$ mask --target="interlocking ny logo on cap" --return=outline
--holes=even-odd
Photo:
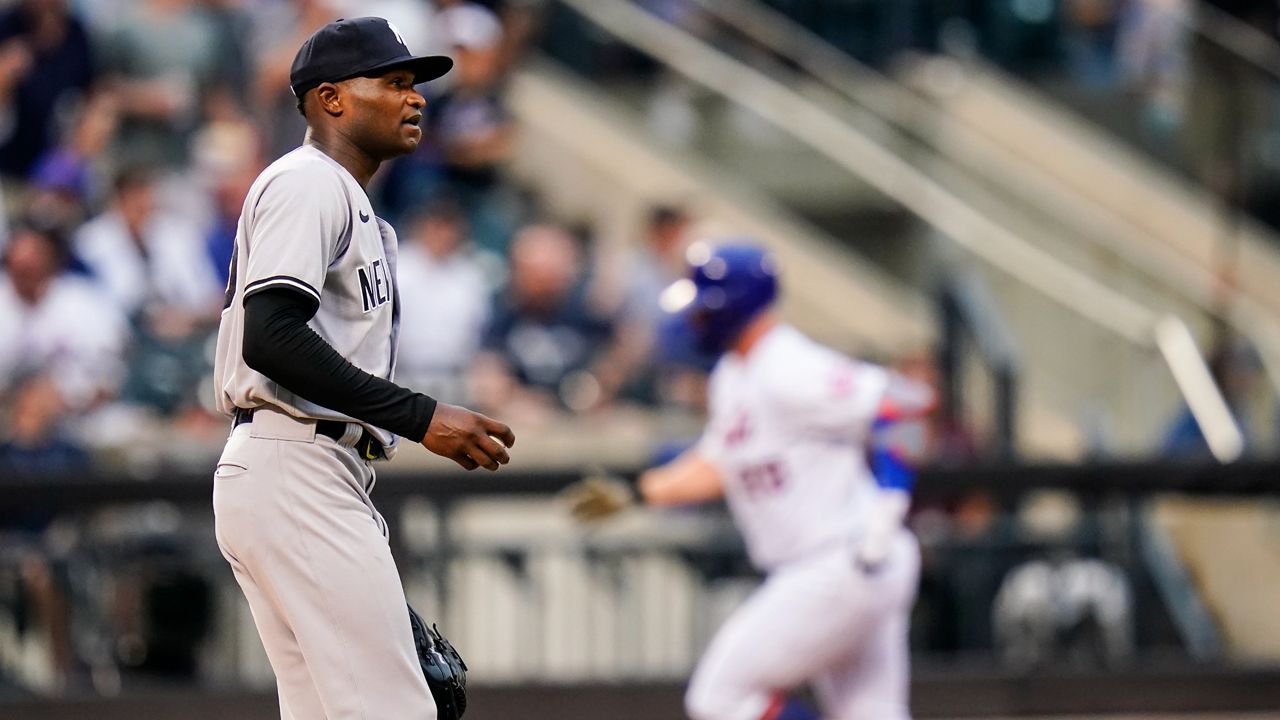
[[[395,36],[398,41],[407,48],[407,44],[404,40],[402,35],[398,29],[393,23],[388,20],[384,20],[388,27]]]

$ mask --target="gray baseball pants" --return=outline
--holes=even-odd
[[[213,498],[217,542],[246,598],[276,678],[283,720],[436,720],[436,709],[414,648],[402,585],[388,545],[387,525],[368,495],[374,481],[374,469],[352,449],[315,432],[315,421],[300,420],[273,409],[259,409],[251,421],[234,428],[216,468]]]

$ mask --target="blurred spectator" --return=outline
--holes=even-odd
[[[1121,0],[1071,0],[1064,6],[1064,44],[1069,67],[1076,79],[1088,85],[1109,86],[1114,82],[1116,75],[1116,57],[1115,52]]]
[[[407,226],[408,233],[400,247],[397,271],[401,308],[400,341],[396,367],[397,380],[406,386],[451,403],[469,402],[465,373],[478,351],[490,310],[491,291],[497,283],[498,262],[487,263],[472,247],[465,218],[458,204],[441,198]]]
[[[26,211],[43,222],[69,230],[84,222],[94,198],[94,161],[109,144],[118,122],[118,106],[112,93],[100,92],[95,94],[85,106],[69,136],[38,158],[31,172],[29,191],[25,203]]]
[[[496,4],[495,12],[499,15],[503,29],[503,33],[499,57],[499,65],[504,75],[521,61],[533,42],[545,13],[546,0],[506,0]]]
[[[84,225],[74,237],[74,250],[127,316],[148,315],[147,322],[163,334],[185,334],[192,325],[214,319],[220,309],[223,287],[217,282],[217,274],[205,254],[198,226],[191,220],[166,211],[158,205],[156,179],[147,170],[129,170],[119,174],[108,209]]]
[[[661,294],[669,285],[682,277],[686,268],[685,251],[692,238],[690,237],[692,221],[685,209],[674,206],[660,205],[651,209],[645,228],[645,235],[640,247],[625,262],[626,284],[625,314],[646,326],[650,336],[664,313],[660,301]]]
[[[385,18],[394,27],[409,50],[415,54],[445,54],[446,48],[435,46],[434,30],[436,23],[435,16],[436,12],[432,0],[336,0],[340,14],[349,17],[369,16]]]
[[[203,13],[211,24],[218,56],[215,62],[215,78],[212,88],[221,95],[216,102],[233,109],[238,115],[250,100],[249,91],[253,73],[249,48],[251,17],[243,7],[245,0],[199,0]],[[210,112],[215,118],[222,113]]]
[[[0,558],[8,567],[0,567],[0,581],[11,581],[4,607],[12,610],[16,639],[47,648],[49,665],[37,669],[27,666],[42,681],[32,682],[49,694],[64,695],[83,688],[82,664],[78,662],[72,636],[70,579],[66,560],[52,552],[43,538],[51,533],[42,532],[48,525],[47,521],[34,526],[29,522],[10,527],[0,520],[0,539],[3,543],[4,554]],[[26,640],[29,635],[38,640]]]
[[[294,56],[304,40],[320,27],[340,16],[333,0],[283,0],[278,2],[262,3],[256,7],[249,51],[255,61],[256,72],[253,81],[250,105],[255,119],[264,133],[264,156],[271,161],[295,148],[303,141],[306,125],[297,108],[297,100],[289,88],[289,73]]]
[[[143,164],[166,167],[182,167],[189,159],[189,140],[204,118],[206,102],[222,98],[224,50],[219,44],[218,28],[208,15],[195,6],[192,0],[139,0],[124,7],[113,26],[106,31],[102,43],[105,71],[110,83],[119,92],[122,115],[116,150],[120,166]]]
[[[24,204],[28,212],[47,219],[49,223],[64,228],[74,228],[84,221],[86,217],[91,182],[88,164],[82,161],[71,151],[59,149],[42,157],[31,176]]]
[[[700,405],[700,380],[705,381],[706,362],[698,357],[678,320],[668,319],[661,302],[663,292],[686,271],[684,252],[691,239],[691,218],[682,208],[660,205],[651,209],[641,243],[614,261],[597,279],[597,287],[592,290],[598,296],[618,291],[623,295],[618,302],[603,300],[606,306],[619,305],[617,369],[620,392],[629,398],[651,404],[671,402],[684,407]]]
[[[426,111],[430,144],[438,152],[449,191],[457,195],[466,210],[476,243],[483,249],[504,255],[514,225],[513,214],[506,196],[502,192],[500,170],[510,155],[513,127],[502,97],[500,60],[502,29],[497,17],[489,10],[474,3],[455,0],[437,0],[436,32],[442,34],[440,42],[455,59],[455,68],[445,79],[452,79],[449,88],[442,96],[429,103]]]
[[[65,241],[53,230],[20,224],[5,252],[5,275],[0,278],[0,398],[6,398],[3,453],[30,453],[29,461],[59,464],[75,455],[61,435],[65,421],[115,395],[124,372],[122,353],[126,334],[125,322],[98,290],[83,279],[62,273],[67,257]]]
[[[109,209],[80,228],[73,247],[79,257],[121,310],[131,319],[135,332],[129,379],[122,394],[123,399],[151,407],[168,415],[192,402],[195,388],[207,367],[202,345],[220,313],[224,288],[205,248],[200,226],[192,220],[157,206],[155,181],[146,171],[129,171],[119,175]]]
[[[536,419],[557,407],[583,411],[611,399],[600,378],[612,374],[606,359],[613,331],[610,319],[599,315],[586,301],[582,280],[582,260],[574,239],[564,229],[549,225],[532,225],[521,230],[513,240],[510,253],[510,275],[507,288],[497,298],[473,376],[477,402],[489,409],[502,408],[504,413]]]
[[[88,33],[79,20],[71,14],[67,0],[23,0],[0,13],[0,173],[12,177],[25,178],[36,160],[56,143],[70,106],[89,91],[96,74],[91,58]]]
[[[90,467],[90,458],[87,451],[64,432],[62,421],[70,411],[52,378],[41,376],[22,381],[12,392],[6,414],[7,431],[0,441],[0,462],[7,468],[14,468],[18,476],[60,475],[65,476],[86,472]]]
[[[1121,75],[1131,91],[1138,95],[1142,103],[1140,127],[1153,148],[1165,148],[1182,119],[1186,77],[1183,16],[1186,11],[1187,0],[1131,0],[1122,13],[1117,41]]]
[[[254,125],[234,120],[219,120],[206,125],[195,138],[193,176],[203,183],[211,201],[213,214],[204,233],[205,249],[219,286],[225,287],[229,280],[229,272],[239,220],[248,190],[265,164],[261,151],[261,138]]]
[[[432,0],[436,11],[430,26],[432,48],[439,52],[458,54],[453,57],[457,63],[470,65],[473,70],[488,73],[492,69],[487,66],[498,59],[496,47],[502,42],[503,29],[500,19],[490,8],[470,0]],[[497,80],[496,75],[487,77],[486,81]],[[459,76],[455,75],[451,82],[457,82]],[[479,63],[469,61],[478,58]]]
[[[86,280],[61,272],[67,256],[66,243],[56,230],[24,224],[17,226],[4,257],[4,274],[0,276],[0,464],[7,479],[83,473],[90,467],[90,457],[70,432],[77,418],[114,394],[123,373],[122,353],[126,330],[124,320],[110,311],[111,305]],[[70,605],[65,563],[47,540],[52,514],[28,510],[0,518],[0,545],[19,558],[21,595],[33,612],[32,627],[39,628],[50,652],[50,690],[63,691],[70,685],[79,668],[72,642]]]

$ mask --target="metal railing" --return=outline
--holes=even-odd
[[[381,472],[374,499],[392,527],[392,546],[410,599],[426,616],[440,622],[473,665],[473,680],[480,686],[544,683],[681,681],[725,614],[759,579],[745,562],[738,536],[718,509],[684,512],[634,511],[605,526],[574,525],[555,494],[580,476],[571,470],[532,473],[506,472],[480,479],[454,472],[406,472],[393,465]],[[933,608],[935,626],[922,621],[918,659],[953,662],[956,668],[993,667],[993,638],[985,632],[995,594],[1008,570],[1030,561],[1068,556],[1100,558],[1125,573],[1134,589],[1142,587],[1150,538],[1134,531],[1142,500],[1163,493],[1212,497],[1248,497],[1280,494],[1280,464],[1240,463],[1226,466],[1208,464],[1012,465],[922,471],[916,495],[922,509],[917,524],[927,557],[921,603]],[[72,610],[78,649],[95,652],[94,693],[128,692],[147,673],[116,654],[125,641],[146,643],[149,630],[130,623],[110,624],[144,607],[110,606],[122,593],[189,603],[192,598],[211,597],[209,633],[179,632],[199,661],[194,675],[169,677],[166,688],[271,687],[271,676],[241,597],[214,543],[210,507],[211,473],[165,473],[148,480],[113,474],[31,477],[0,470],[0,514],[16,509],[45,511],[80,529],[77,540],[60,539],[76,594]],[[1176,581],[1177,567],[1167,565],[1160,597],[1135,591],[1130,619],[1137,631],[1137,653],[1194,652],[1201,660],[1220,659],[1213,645],[1201,643],[1203,627],[1176,645],[1158,629],[1171,601],[1195,609],[1194,585]],[[1071,494],[1081,510],[1074,522],[1045,531],[1028,513],[1014,510],[1046,489]],[[41,638],[32,628],[19,646],[4,614],[0,616],[0,675],[38,661]],[[990,499],[997,508],[983,527],[952,525],[937,508],[974,497]],[[939,604],[951,583],[965,586],[964,616],[973,623],[961,638],[927,640],[963,608]],[[195,595],[148,594],[147,584],[177,569]],[[0,552],[0,577],[12,578],[14,554]],[[168,624],[192,613],[152,606]],[[120,635],[143,630],[141,638]]]
[[[944,421],[955,424],[961,423],[958,413],[963,406],[964,374],[962,367],[963,345],[966,335],[972,339],[985,366],[992,376],[993,455],[1007,462],[1015,457],[1017,445],[1016,407],[1019,361],[1016,342],[994,303],[987,288],[971,270],[956,267],[941,280],[937,291],[942,326],[939,366],[942,383],[940,411],[952,414]]]

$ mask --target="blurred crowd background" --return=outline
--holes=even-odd
[[[247,188],[267,163],[301,143],[304,125],[287,82],[296,47],[319,26],[342,15],[388,17],[414,52],[453,55],[456,70],[430,86],[422,147],[378,173],[368,194],[400,234],[400,383],[506,420],[521,438],[510,470],[566,478],[585,472],[634,472],[695,438],[710,366],[663,317],[662,290],[681,275],[687,245],[726,234],[759,236],[781,255],[787,318],[833,346],[935,384],[945,402],[924,433],[932,469],[1090,467],[1121,487],[1124,462],[1159,480],[1161,466],[1272,461],[1279,446],[1275,269],[1280,268],[1280,57],[1278,4],[1261,0],[612,0],[10,0],[0,5],[0,497],[0,692],[117,694],[136,681],[262,685],[270,679],[208,530],[207,506],[141,499],[90,508],[25,507],[21,494],[37,484],[74,496],[87,485],[206,477],[230,425],[213,411],[212,352],[238,217]],[[1280,642],[1234,579],[1211,577],[1196,540],[1213,527],[1254,528],[1269,545],[1236,561],[1279,589],[1280,553],[1269,499],[1210,509],[1039,488],[1030,468],[1025,489],[922,495],[912,518],[927,557],[913,645],[926,658],[998,658],[1012,666],[1120,667],[1150,656],[1264,662],[1280,659]],[[446,468],[409,458],[422,497],[396,505],[410,592],[454,626],[482,681],[680,678],[723,610],[755,581],[717,510],[638,520],[616,537],[563,526],[547,494],[433,504],[432,483]],[[548,662],[520,664],[533,626],[575,637]],[[607,595],[615,608],[583,630],[554,615],[557,600],[579,611]],[[600,648],[645,636],[634,656]]]

